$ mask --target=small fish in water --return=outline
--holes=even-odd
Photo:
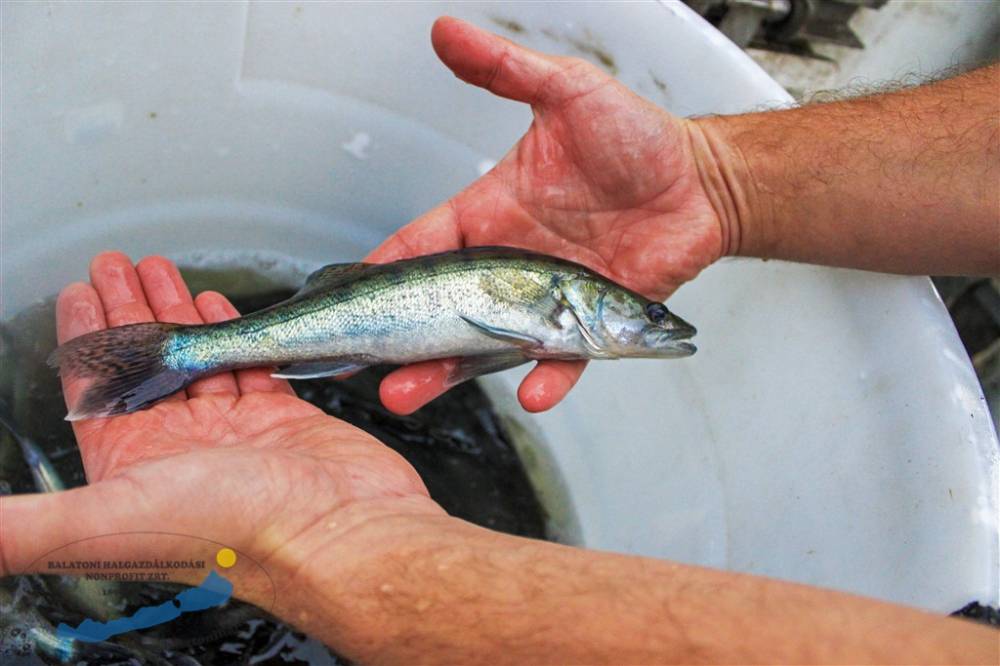
[[[65,576],[57,594],[74,607],[87,612],[89,616],[103,621],[113,617],[120,609],[119,604],[123,605],[119,584],[113,582]],[[6,401],[0,398],[0,426],[6,429],[21,448],[24,460],[31,472],[36,490],[40,493],[54,493],[66,490],[66,486],[54,466],[39,445],[19,431],[14,425],[14,418]],[[57,635],[41,626],[37,625],[29,632],[37,646],[48,654],[63,654],[67,660],[73,649],[73,641]]]
[[[67,489],[51,462],[39,446],[15,428],[12,414],[5,400],[0,399],[0,426],[6,429],[21,448],[22,455],[31,472],[34,483],[38,492],[57,492]]]
[[[383,264],[350,263],[329,265],[311,274],[300,291],[282,303],[230,321],[204,325],[156,323],[135,324],[89,333],[60,346],[48,360],[61,374],[93,379],[67,417],[68,421],[121,414],[145,408],[205,376],[226,370],[274,365],[285,366],[274,376],[293,379],[342,376],[379,363],[405,364],[432,359],[461,357],[446,380],[449,387],[477,376],[512,368],[532,360],[561,359],[675,358],[693,355],[695,328],[658,304],[576,263],[512,248],[476,247]]]

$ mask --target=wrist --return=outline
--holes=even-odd
[[[759,185],[749,160],[738,139],[745,133],[741,123],[744,116],[710,116],[687,121],[693,156],[702,187],[718,218],[722,237],[722,256],[769,257],[772,245],[769,232],[772,217],[769,202]]]
[[[419,541],[440,541],[440,535],[463,521],[448,516],[438,504],[423,494],[352,503],[325,516],[308,530],[265,559],[265,565],[275,584],[274,614],[348,657],[355,658],[369,655],[372,641],[390,639],[392,627],[381,625],[383,615],[377,605],[381,588],[401,573],[397,564],[405,558],[406,550]]]

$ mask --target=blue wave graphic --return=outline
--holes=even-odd
[[[58,624],[56,634],[59,639],[73,639],[85,642],[102,642],[113,636],[158,625],[175,619],[184,613],[203,610],[213,607],[220,606],[231,598],[233,587],[232,583],[212,570],[199,586],[183,591],[170,600],[159,605],[141,608],[132,615],[102,623],[87,618],[75,628],[63,623]]]

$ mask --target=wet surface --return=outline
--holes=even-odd
[[[80,587],[73,579],[54,576],[18,576],[0,580],[0,660],[3,664],[74,663],[99,664],[343,664],[325,647],[277,621],[255,607],[235,601],[152,628],[115,637],[110,643],[66,646],[55,639],[54,628],[60,621],[73,625],[98,612],[114,617],[168,600],[183,588],[177,584],[112,583],[97,591]],[[484,391],[473,381],[460,386],[412,416],[398,417],[383,409],[378,400],[378,383],[388,369],[371,369],[341,382],[314,380],[292,383],[301,397],[367,431],[406,457],[422,476],[433,498],[453,515],[490,528],[529,537],[545,538],[546,517],[509,438]],[[7,403],[19,433],[33,440],[49,458],[67,488],[85,484],[82,463],[65,412],[57,378],[44,361],[55,345],[53,304],[51,300],[25,311],[0,328],[0,398]],[[230,295],[242,313],[255,310],[287,297],[291,292],[270,286],[260,296],[262,283],[244,275],[224,276],[203,270],[195,290],[214,288]],[[36,490],[18,444],[5,429],[0,434],[0,493],[28,493]]]

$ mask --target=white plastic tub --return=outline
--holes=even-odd
[[[680,4],[477,4],[148,3],[7,3],[3,5],[2,193],[3,317],[85,275],[88,258],[107,247],[211,262],[225,256],[287,257],[308,264],[358,259],[394,229],[465,185],[508,149],[530,122],[528,109],[463,84],[437,62],[429,43],[432,19],[446,12],[501,31],[539,50],[609,56],[621,81],[678,114],[733,112],[789,101],[784,92],[736,48]],[[721,263],[678,292],[672,306],[699,327],[699,354],[684,361],[594,363],[568,401],[548,414],[515,418],[541,441],[537,466],[548,480],[561,475],[571,507],[554,512],[569,535],[587,546],[670,558],[829,586],[945,612],[973,599],[998,603],[997,444],[978,384],[946,313],[927,280],[748,260]],[[488,382],[505,408],[520,372],[512,372]]]

